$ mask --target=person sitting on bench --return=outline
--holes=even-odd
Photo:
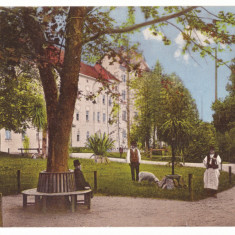
[[[75,169],[74,170],[75,182],[76,190],[80,190],[91,189],[91,188],[90,184],[86,181],[82,171],[81,170],[81,165],[79,161],[80,160],[75,160],[73,161]],[[93,191],[91,194],[91,199],[93,196]]]

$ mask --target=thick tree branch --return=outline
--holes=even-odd
[[[86,41],[83,43],[87,43],[87,42],[96,40],[98,38],[103,35],[110,34],[108,35],[122,33],[127,33],[143,27],[166,21],[170,19],[178,17],[187,13],[198,7],[196,6],[191,6],[193,7],[189,7],[181,11],[167,16],[163,16],[157,19],[152,20],[138,24],[133,25],[128,27],[122,28],[110,28],[104,31],[102,31],[91,37]]]

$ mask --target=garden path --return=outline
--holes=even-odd
[[[51,211],[44,215],[42,212],[36,212],[33,207],[29,207],[24,211],[22,207],[22,195],[7,196],[3,197],[3,223],[4,227],[90,227],[157,227],[162,226],[166,227],[171,226],[235,226],[234,211],[235,213],[235,187],[225,191],[217,194],[217,198],[209,198],[195,202],[169,200],[126,197],[96,196],[92,199],[92,205],[90,211],[85,207],[79,207],[75,213],[65,212],[56,213]]]

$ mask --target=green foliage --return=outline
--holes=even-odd
[[[184,86],[181,80],[174,74],[170,75],[167,75],[162,79],[161,84],[162,84],[161,91],[161,95],[159,115],[158,130],[159,138],[164,141],[170,145],[174,144],[175,148],[180,151],[186,148],[189,144],[192,138],[192,131],[196,124],[198,120],[198,113],[196,105],[189,92]]]
[[[100,134],[96,133],[95,134],[89,137],[87,141],[86,146],[87,147],[93,151],[95,155],[107,156],[106,155],[108,150],[113,148],[115,140],[114,142],[109,136],[105,134],[107,133]]]
[[[189,144],[189,146],[185,149],[184,150],[185,161],[192,162],[202,162],[204,158],[209,152],[209,150],[210,146],[214,146],[217,152],[218,150],[218,146],[216,138],[216,132],[214,127],[212,124],[204,122],[199,122],[195,127],[195,128],[192,133],[192,140]]]
[[[163,73],[163,69],[158,62],[152,72],[145,73],[142,77],[135,78],[132,82],[132,88],[135,92],[135,106],[139,113],[135,123],[132,129],[132,135],[142,143],[142,147],[145,143],[149,144],[151,137],[154,144],[154,137],[157,128],[158,139],[165,142],[170,145],[174,144],[176,150],[181,151],[187,148],[192,138],[192,133],[198,121],[198,113],[195,102],[192,98],[190,93],[184,86],[181,80],[174,74],[168,75]]]
[[[23,147],[26,148],[24,149],[29,148],[30,144],[30,140],[28,136],[25,135],[24,138],[23,143]],[[28,150],[25,150],[25,153],[28,153]]]
[[[93,152],[90,148],[84,147],[70,147],[70,153],[92,153]]]
[[[162,71],[163,70],[159,62],[157,62],[156,66],[153,72],[149,72],[143,73],[142,77],[135,77],[131,82],[131,87],[134,91],[135,97],[135,106],[138,112],[138,116],[136,117],[136,121],[132,127],[131,134],[132,132],[132,138],[138,140],[144,147],[145,142],[149,148],[151,136],[152,138],[154,128],[157,124],[158,117],[159,111],[160,87],[160,82]]]
[[[229,93],[229,95],[223,100],[219,100],[214,103],[213,102],[212,109],[214,110],[213,119],[213,123],[216,129],[217,133],[217,137],[220,153],[221,151],[222,158],[224,161],[235,162],[235,140],[234,142],[235,136],[235,76],[234,72],[235,66],[235,60],[234,58],[231,67],[232,71],[226,88]]]
[[[39,130],[40,130],[45,127],[47,123],[46,112],[46,107],[45,102],[43,98],[44,97],[38,97],[35,101],[30,110],[31,120],[32,118],[32,124]]]
[[[15,72],[12,73],[12,75],[4,73],[2,68],[0,65],[0,88],[1,86],[0,93],[0,129],[5,128],[11,130],[15,132],[21,132],[27,128],[31,120],[31,111],[32,107],[36,100],[38,96],[39,90],[40,90],[39,85],[36,80],[31,80],[33,79],[27,75],[29,74],[21,74],[14,78]]]

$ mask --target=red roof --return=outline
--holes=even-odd
[[[94,67],[99,74],[99,78],[100,77],[106,80],[111,80],[109,79],[114,80],[119,81],[119,80],[104,68],[99,64],[97,63]]]
[[[80,64],[80,73],[94,78],[98,78],[99,76],[98,72],[96,71],[95,67],[88,65],[82,62]]]
[[[98,63],[94,66],[90,66],[82,62],[80,64],[80,73],[94,78],[98,79],[102,78],[106,80],[114,80],[119,81],[118,79],[105,69],[99,64]],[[49,46],[47,49],[47,56],[51,59],[49,59],[51,63],[56,64],[62,65],[64,61],[64,50],[60,50],[59,48],[53,46]]]

